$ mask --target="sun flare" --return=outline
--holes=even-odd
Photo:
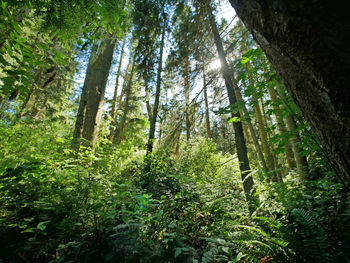
[[[221,64],[220,59],[216,59],[212,61],[209,65],[209,70],[214,70],[219,69],[221,68]]]

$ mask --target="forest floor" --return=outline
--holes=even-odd
[[[1,129],[0,202],[0,262],[202,262],[345,262],[349,238],[348,227],[350,216],[350,200],[344,192],[341,184],[336,182],[330,172],[309,182],[301,182],[295,171],[285,175],[283,183],[271,183],[258,167],[253,167],[251,174],[255,181],[255,195],[258,200],[253,212],[249,212],[242,187],[238,164],[235,155],[219,152],[212,140],[196,139],[182,146],[177,156],[166,149],[159,149],[149,158],[144,157],[145,151],[126,140],[114,149],[109,143],[101,144],[94,153],[83,148],[78,155],[70,151],[70,137],[61,124],[52,122],[38,125],[15,124],[11,129],[3,125]]]

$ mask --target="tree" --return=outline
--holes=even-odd
[[[123,60],[125,45],[127,40],[127,36],[124,36],[124,37],[121,48],[119,58],[118,67],[116,75],[116,80],[113,98],[112,102],[111,115],[111,119],[112,119],[111,123],[111,127],[109,137],[109,138],[111,141],[114,133],[114,129],[116,124],[117,113],[117,110],[116,105],[117,107],[118,92],[119,84],[119,80],[121,73],[121,68]],[[122,92],[121,90],[119,97],[121,98],[122,96]]]
[[[249,0],[243,1],[231,0],[229,1],[261,47],[275,68],[293,99],[311,126],[321,143],[324,147],[344,183],[350,187],[350,93],[348,88],[350,65],[350,51],[347,39],[350,29],[350,24],[344,3],[338,4],[326,1],[285,1]]]
[[[158,65],[157,76],[156,91],[154,104],[153,108],[153,112],[151,116],[152,117],[151,119],[149,135],[147,146],[147,154],[148,154],[152,153],[153,147],[153,142],[155,138],[155,134],[156,124],[158,113],[160,95],[161,87],[161,79],[162,69],[163,53],[165,38],[166,25],[167,23],[166,16],[164,12],[164,6],[162,11],[163,21],[161,39]]]
[[[203,93],[205,105],[205,118],[206,136],[207,138],[211,138],[210,122],[209,113],[209,105],[208,100],[207,89],[206,76],[204,70],[203,72]]]
[[[134,72],[135,70],[136,58],[138,47],[136,47],[129,59],[130,59],[129,63],[130,69],[129,75],[125,74],[126,81],[125,92],[125,100],[123,104],[123,112],[120,123],[119,123],[117,129],[116,127],[115,133],[113,139],[113,144],[116,144],[121,142],[123,138],[122,137],[122,133],[125,129],[128,116],[130,108],[130,101],[132,93],[133,81]],[[121,101],[120,104],[121,106]]]
[[[97,141],[98,131],[102,114],[102,109],[107,80],[112,61],[113,54],[116,42],[116,35],[105,32],[102,37],[100,46],[96,52],[94,46],[92,49],[86,74],[79,107],[73,139],[73,144],[75,144],[81,137],[88,141],[93,150]]]
[[[250,167],[248,158],[247,153],[247,149],[243,133],[243,129],[242,124],[240,120],[240,116],[239,112],[234,113],[232,109],[232,117],[239,120],[233,122],[235,133],[236,146],[238,159],[240,163],[240,168],[244,189],[245,194],[248,202],[252,201],[252,191],[254,184],[253,178],[249,175]],[[216,25],[215,18],[212,11],[212,8],[209,1],[207,1],[207,9],[210,23],[213,35],[221,63],[221,70],[223,78],[224,78],[228,95],[230,104],[235,105],[237,101],[231,77],[232,75],[226,60],[226,55],[223,48],[221,39]]]

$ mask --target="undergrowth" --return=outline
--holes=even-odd
[[[1,127],[0,170],[0,262],[218,262],[348,262],[349,238],[350,199],[331,173],[322,178],[302,184],[293,172],[285,178],[284,183],[266,183],[262,173],[254,170],[257,185],[256,194],[260,201],[253,214],[249,214],[240,180],[238,164],[234,155],[218,153],[216,144],[209,140],[196,140],[183,148],[181,157],[174,157],[168,149],[159,149],[145,160],[141,144],[125,141],[116,148],[104,141],[93,155],[88,149],[82,149],[78,155],[70,150],[69,130],[54,122],[28,124],[18,123],[10,130],[3,123]]]

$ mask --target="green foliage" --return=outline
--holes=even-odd
[[[109,141],[110,121],[106,116],[101,123],[98,142],[94,151],[82,145],[78,152],[71,150],[71,136],[76,106],[72,100],[72,82],[77,66],[75,59],[77,51],[101,35],[101,28],[118,36],[128,23],[123,1],[70,1],[70,8],[63,8],[69,1],[2,1],[0,8],[0,85],[0,194],[0,261],[9,262],[204,262],[349,262],[350,197],[325,157],[322,149],[260,49],[255,46],[251,37],[244,38],[237,28],[224,35],[227,23],[221,23],[222,36],[233,36],[242,39],[239,43],[242,53],[232,64],[245,101],[223,107],[226,98],[219,83],[213,82],[215,100],[220,100],[211,129],[211,139],[201,138],[202,120],[199,101],[190,105],[192,139],[184,143],[181,117],[184,108],[180,98],[165,98],[161,113],[163,136],[151,156],[144,157],[148,126],[141,102],[143,84],[147,83],[151,96],[161,24],[168,14],[172,14],[173,45],[169,52],[172,56],[168,61],[166,81],[161,82],[169,89],[185,77],[190,87],[212,59],[211,41],[205,38],[209,27],[203,3],[180,1],[173,10],[168,9],[171,1],[134,1],[125,8],[132,8],[133,41],[138,41],[137,59],[138,69],[130,94],[129,111],[119,145],[114,145]],[[254,178],[255,197],[260,203],[249,212],[244,195],[238,161],[233,149],[234,143],[231,122],[250,121],[255,128],[256,118],[253,110],[258,102],[263,106],[264,124],[277,158],[276,163],[284,165],[284,147],[297,134],[301,138],[298,143],[309,164],[307,179],[303,183],[295,170],[283,169],[283,183],[267,183],[258,164],[250,173]],[[283,118],[292,114],[298,127],[282,133],[276,122],[276,116]],[[248,113],[238,118],[227,117],[231,112],[238,113],[245,106]],[[276,88],[278,97],[273,102],[267,88]],[[205,72],[209,78],[215,79],[217,72]],[[253,158],[255,153],[247,138],[248,147]],[[166,15],[161,11],[164,3]]]
[[[303,252],[304,257],[307,258],[309,262],[332,262],[332,256],[330,250],[330,245],[327,239],[327,236],[325,232],[312,215],[303,209],[296,208],[291,211],[291,213],[294,218],[297,225],[298,225],[297,230],[301,240],[302,240]]]

